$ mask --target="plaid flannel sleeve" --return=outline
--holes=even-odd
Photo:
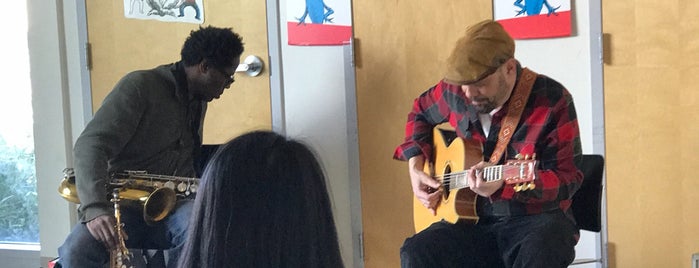
[[[444,96],[445,91],[449,90],[449,85],[441,81],[439,83],[426,91],[414,100],[412,109],[408,115],[407,122],[405,126],[405,138],[403,143],[398,146],[395,150],[393,158],[399,160],[405,161],[414,156],[422,154],[426,159],[430,159],[431,155],[432,147],[431,143],[432,129],[435,125],[445,122],[449,116],[450,112]]]

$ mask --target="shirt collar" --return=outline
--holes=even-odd
[[[171,66],[171,71],[175,79],[176,93],[179,99],[188,102],[194,100],[194,96],[191,93],[188,88],[187,78],[186,73],[184,67],[184,62],[179,61]]]

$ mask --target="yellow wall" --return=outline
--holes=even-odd
[[[696,119],[699,114],[699,91],[694,78],[699,76],[699,21],[693,18],[699,11],[699,3],[694,0],[654,1],[648,0],[630,1],[603,1],[603,31],[610,36],[604,82],[607,173],[608,222],[610,267],[689,267],[691,255],[699,251],[699,182],[690,169],[699,163],[699,124]]]

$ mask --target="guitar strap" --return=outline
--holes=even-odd
[[[534,82],[538,74],[526,68],[523,68],[522,73],[516,86],[513,91],[508,108],[507,115],[503,118],[496,145],[489,162],[493,164],[497,164],[504,153],[510,140],[512,135],[516,128],[520,120],[524,108],[526,104]]]

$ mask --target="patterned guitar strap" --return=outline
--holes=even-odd
[[[523,68],[521,76],[512,94],[507,114],[503,119],[499,133],[495,149],[491,155],[489,163],[497,164],[504,153],[510,140],[512,135],[516,128],[520,120],[524,108],[526,104],[534,82],[538,74],[526,68]]]

